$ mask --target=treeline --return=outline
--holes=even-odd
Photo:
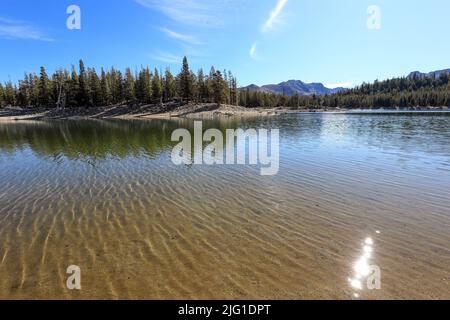
[[[275,107],[306,108],[362,108],[366,109],[385,108],[437,107],[450,106],[450,74],[444,73],[437,77],[424,77],[418,76],[398,78],[366,84],[336,94],[320,96],[289,96],[254,91],[247,89],[238,89],[237,80],[230,71],[219,71],[212,67],[208,75],[201,69],[195,74],[191,71],[186,57],[184,57],[181,71],[177,75],[173,75],[168,67],[164,72],[147,68],[133,71],[128,67],[124,73],[114,68],[107,70],[102,69],[98,74],[94,68],[86,68],[81,59],[77,70],[73,65],[70,71],[64,69],[55,71],[49,78],[45,68],[41,67],[40,74],[28,74],[16,85],[10,81],[0,86],[0,108],[5,106],[70,108],[81,107],[106,106],[124,104],[130,105],[163,103],[175,100],[238,105],[250,108],[261,107],[271,108]]]
[[[147,67],[134,72],[128,67],[124,73],[114,68],[106,71],[102,68],[99,74],[92,68],[86,68],[81,59],[77,70],[73,65],[70,72],[65,69],[58,70],[49,77],[45,67],[41,67],[39,75],[31,73],[25,75],[24,79],[19,81],[17,86],[10,81],[0,86],[0,106],[41,107],[69,108],[118,105],[119,104],[144,104],[161,103],[177,99],[185,101],[208,102],[231,104],[238,104],[238,95],[237,80],[230,71],[221,72],[212,67],[208,75],[201,69],[195,74],[191,71],[186,57],[184,57],[181,71],[176,75],[172,74],[169,68],[162,72],[156,69],[152,71]]]
[[[242,91],[240,95],[240,104],[246,107],[280,107],[282,106],[294,108],[348,108],[352,109],[359,108],[369,109],[384,108],[390,108],[437,107],[450,107],[450,74],[443,73],[438,77],[420,77],[416,76],[409,78],[398,78],[382,81],[376,81],[372,84],[363,84],[355,88],[346,90],[336,94],[320,96],[294,96],[290,97],[274,94],[252,91],[247,89]]]

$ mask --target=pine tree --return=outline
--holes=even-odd
[[[152,79],[150,70],[147,68],[142,68],[139,74],[137,82],[137,93],[136,91],[137,99],[141,102],[146,103],[150,103],[152,99]]]
[[[80,106],[79,102],[80,92],[80,83],[79,78],[74,66],[72,65],[71,77],[68,84],[67,101],[67,103],[66,103],[68,107],[76,107]]]
[[[95,69],[93,69],[88,72],[89,76],[90,98],[90,105],[99,106],[103,105],[104,100],[103,93],[100,80],[97,73],[96,73]]]
[[[87,76],[83,60],[79,60],[79,91],[78,104],[85,107],[89,106],[90,91],[89,89],[88,76]]]
[[[120,104],[123,103],[124,99],[123,79],[122,73],[120,71],[116,71],[115,76],[114,82],[115,102],[116,104]]]
[[[182,69],[179,75],[179,84],[181,97],[185,100],[188,101],[192,98],[193,94],[193,81],[191,71],[190,71],[188,62],[187,57],[183,57],[183,62]]]
[[[9,106],[15,106],[16,104],[16,89],[12,82],[10,81],[8,81],[5,86],[4,93],[4,100],[6,105]]]
[[[102,67],[101,74],[101,81],[100,85],[101,85],[102,98],[101,105],[105,106],[109,106],[112,102],[112,97],[110,85],[110,82],[103,68]]]
[[[225,102],[226,102],[226,95],[227,87],[226,83],[223,78],[222,74],[220,71],[216,71],[213,76],[212,83],[213,81],[214,102],[220,105],[221,104]]]
[[[18,98],[18,105],[22,107],[29,107],[30,105],[30,86],[28,82],[28,77],[29,76],[25,75],[24,80],[20,80],[19,83],[18,95],[17,100]]]
[[[208,92],[207,97],[207,101],[211,101],[210,102],[214,101],[214,79],[216,71],[214,67],[215,66],[212,66],[207,80],[207,88]]]
[[[155,69],[155,72],[152,79],[152,87],[153,99],[156,100],[161,100],[162,98],[163,91],[162,82],[159,73],[157,69]]]
[[[39,82],[38,88],[39,88],[38,104],[41,106],[49,107],[52,103],[53,101],[51,91],[51,83],[44,67],[41,67]]]
[[[30,87],[30,102],[31,106],[35,106],[34,107],[38,105],[39,95],[39,79],[36,74],[29,74],[28,76],[28,80]]]
[[[198,72],[197,78],[198,88],[199,101],[204,102],[208,101],[208,90],[207,83],[205,78],[204,73],[202,68],[200,68]]]
[[[135,81],[132,73],[130,69],[131,68],[127,68],[125,73],[124,90],[124,97],[126,102],[131,102],[135,100]]]
[[[173,99],[175,96],[176,92],[175,85],[175,81],[173,76],[169,68],[166,68],[164,79],[164,99],[165,101],[169,101]]]
[[[230,87],[231,103],[231,104],[236,105],[240,104],[239,103],[239,91],[237,85],[237,79],[230,73],[231,83]]]

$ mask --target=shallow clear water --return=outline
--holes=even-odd
[[[181,127],[192,129],[192,120],[102,121],[2,122],[0,129],[0,298],[80,298],[217,299],[275,299],[332,298],[351,299],[357,295],[364,299],[392,298],[450,298],[450,114],[425,113],[421,114],[291,114],[278,117],[240,120],[212,120],[204,122],[204,128],[280,128],[280,170],[277,176],[260,176],[258,166],[175,166],[169,158],[174,144],[170,142],[171,132]],[[356,289],[349,281],[355,277],[355,265],[360,258],[367,238],[374,240],[369,263],[381,268],[381,290]],[[81,266],[82,291],[71,291],[66,288],[66,268],[71,265]]]

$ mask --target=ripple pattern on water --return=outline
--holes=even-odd
[[[192,122],[72,122],[0,124],[0,298],[111,299],[252,299],[353,298],[354,290],[348,283],[354,272],[354,264],[361,255],[361,240],[372,236],[376,243],[372,258],[382,270],[382,289],[357,293],[362,298],[449,298],[450,264],[450,201],[448,194],[450,183],[450,149],[449,142],[450,116],[328,115],[292,115],[275,119],[257,119],[206,123],[204,128],[262,127],[281,128],[281,173],[272,177],[261,177],[256,166],[174,166],[170,161],[170,133],[180,126],[191,128]],[[67,267],[74,264],[82,268],[82,291],[73,293],[65,287]]]

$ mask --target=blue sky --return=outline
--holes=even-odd
[[[237,75],[240,85],[277,83],[291,79],[299,79],[308,82],[322,82],[331,86],[338,84],[354,85],[375,80],[405,75],[414,70],[429,71],[450,67],[450,19],[450,1],[444,0],[188,0],[1,0],[0,5],[0,81],[17,80],[27,71],[38,72],[41,65],[45,65],[50,72],[60,67],[68,67],[82,57],[86,65],[98,68],[114,65],[120,68],[146,66],[162,68],[169,65],[175,73],[180,68],[179,61],[187,54],[193,69],[203,67],[207,72],[212,64],[221,69],[230,69]],[[81,10],[81,30],[69,30],[66,26],[68,5],[78,5]],[[381,28],[375,30],[367,28],[368,8],[371,4],[379,7],[381,14]]]

